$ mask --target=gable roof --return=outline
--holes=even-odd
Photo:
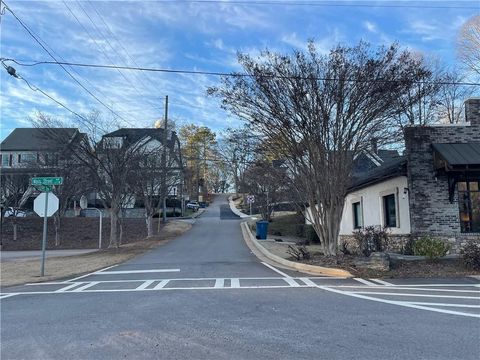
[[[39,128],[16,128],[0,143],[0,151],[54,151],[63,148],[65,144],[71,141],[79,132],[78,128],[54,128],[48,129],[49,135],[46,134],[45,129]],[[55,138],[64,138],[69,140],[63,143],[59,143]]]
[[[398,157],[389,161],[378,167],[364,173],[358,174],[353,176],[351,184],[347,192],[352,192],[383,181],[394,177],[407,175],[407,160],[405,156],[398,156]]]
[[[122,128],[109,133],[102,136],[107,138],[116,137],[122,137],[127,139],[130,144],[135,143],[140,140],[148,136],[157,140],[163,143],[164,129],[162,128]],[[175,132],[172,132],[172,136],[167,140],[168,146],[173,148],[177,140],[177,136]]]

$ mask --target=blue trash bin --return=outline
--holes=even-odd
[[[269,225],[268,221],[264,220],[263,220],[256,222],[256,238],[262,240],[263,240],[267,239],[268,225]]]

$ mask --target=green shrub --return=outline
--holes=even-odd
[[[389,235],[386,229],[379,226],[368,226],[353,232],[354,240],[357,242],[358,248],[363,254],[363,255],[368,257],[373,252],[380,252],[384,251],[388,248],[389,242]]]
[[[413,251],[414,255],[425,256],[430,259],[436,259],[442,257],[446,255],[450,249],[450,245],[441,240],[434,238],[430,236],[425,236],[414,242],[413,247]]]
[[[320,243],[320,240],[317,234],[312,225],[305,225],[304,228],[305,237],[308,243]]]
[[[472,240],[468,242],[466,246],[463,247],[461,251],[463,263],[464,263],[465,267],[475,270],[480,270],[480,243],[476,242]]]

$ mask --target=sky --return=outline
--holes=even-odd
[[[257,56],[265,48],[283,53],[305,49],[308,39],[314,39],[320,52],[327,53],[335,44],[356,45],[361,39],[377,46],[390,44],[396,40],[403,47],[433,56],[449,67],[457,64],[455,41],[459,27],[471,17],[480,14],[480,1],[319,1],[315,0],[173,1],[4,1],[31,32],[58,61],[82,63],[215,72],[242,71],[237,62],[237,51]],[[220,109],[219,101],[206,95],[206,88],[219,84],[217,76],[72,67],[64,66],[76,81],[59,65],[20,66],[11,62],[6,62],[35,88],[40,89],[70,109],[82,115],[98,109],[106,119],[115,119],[123,127],[150,127],[164,115],[164,96],[169,95],[168,116],[179,126],[188,123],[207,126],[216,131],[241,125],[240,121]],[[15,127],[31,127],[31,118],[40,111],[75,126],[81,126],[81,120],[38,91],[31,90],[24,81],[10,76],[2,66],[0,72],[0,139],[5,138]],[[28,63],[53,60],[8,10],[1,15],[0,32],[0,57]]]

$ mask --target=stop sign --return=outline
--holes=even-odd
[[[43,192],[35,198],[34,203],[34,210],[39,216],[44,217],[45,215],[45,204],[48,194],[48,200],[46,216],[49,217],[53,215],[57,211],[59,207],[59,201],[58,197],[54,194],[50,192],[46,193],[47,192]]]

